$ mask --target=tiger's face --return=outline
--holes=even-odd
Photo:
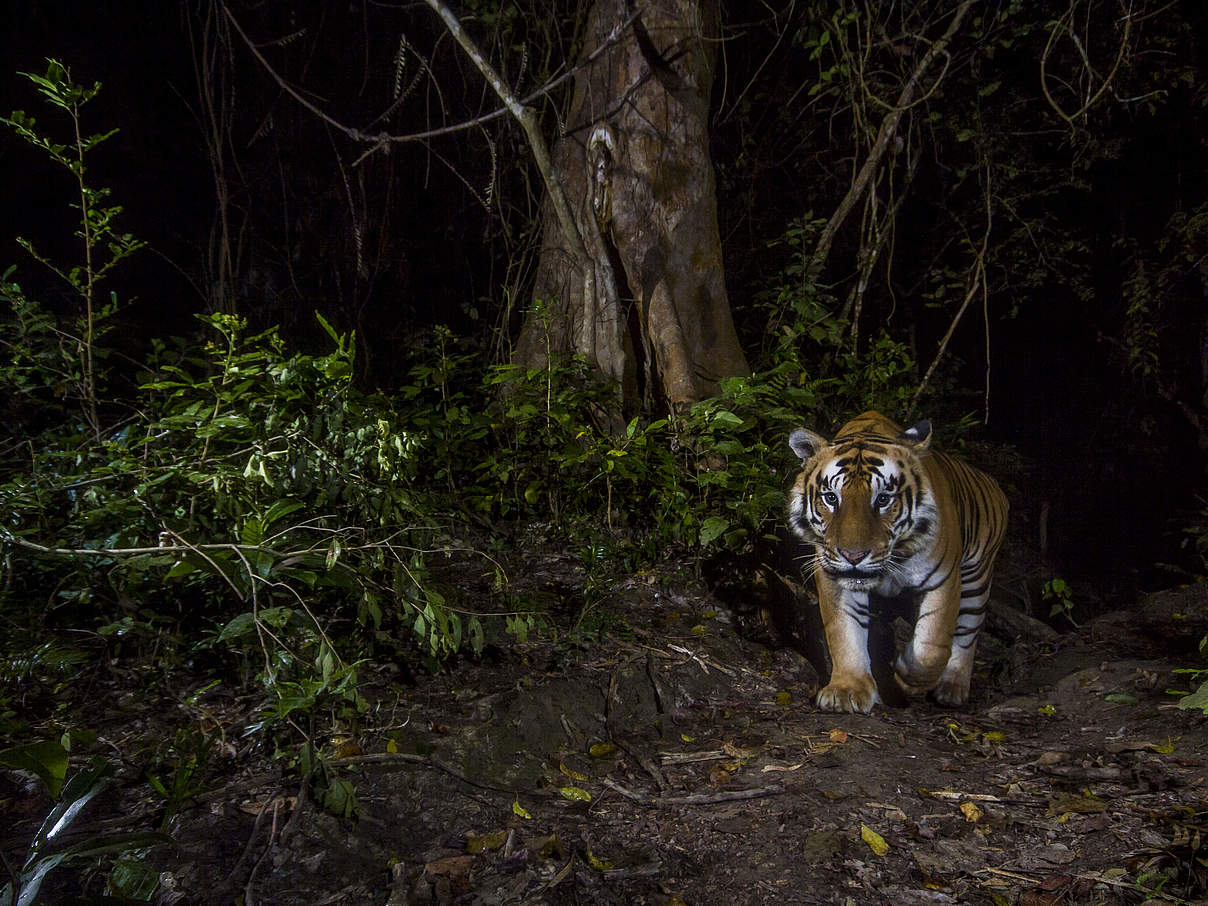
[[[905,564],[921,547],[934,523],[934,508],[926,483],[926,472],[918,459],[930,439],[930,423],[922,423],[905,432],[885,433],[883,425],[867,426],[861,431],[858,419],[831,441],[804,429],[794,430],[789,442],[804,466],[790,494],[789,523],[794,532],[804,540],[815,544],[815,567],[841,586],[854,591],[872,590],[880,586],[895,585]]]

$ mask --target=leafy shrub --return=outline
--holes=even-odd
[[[206,603],[219,640],[257,652],[262,676],[278,688],[308,663],[314,682],[292,690],[286,710],[311,700],[316,690],[344,691],[355,674],[345,656],[393,646],[401,626],[420,635],[428,653],[436,657],[460,647],[462,621],[422,587],[423,547],[432,537],[415,485],[420,469],[420,436],[399,428],[386,400],[361,394],[351,386],[352,343],[325,324],[335,348],[325,355],[287,354],[275,329],[248,337],[244,321],[228,314],[201,318],[216,336],[196,351],[157,346],[138,404],[145,420],[125,423],[100,442],[81,442],[78,431],[50,432],[31,445],[29,459],[0,486],[0,499],[10,517],[3,534],[7,545],[35,557],[15,580],[22,585],[58,584],[61,596],[106,613],[101,597],[142,602],[141,613],[171,612],[166,596]],[[338,646],[324,628],[348,601],[355,606],[349,642]],[[123,622],[100,625],[102,634],[128,633],[139,617],[126,615]],[[481,638],[481,628],[471,625],[471,638]]]

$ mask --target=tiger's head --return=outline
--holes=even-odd
[[[905,431],[880,413],[868,412],[847,423],[831,441],[802,427],[793,431],[788,442],[802,462],[802,470],[789,496],[789,525],[800,538],[815,545],[815,567],[840,585],[853,590],[870,590],[894,574],[895,569],[917,552],[935,527],[935,502],[920,458],[927,452],[931,436],[931,423],[923,420]]]

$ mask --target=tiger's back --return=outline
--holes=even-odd
[[[985,616],[995,558],[1005,533],[1007,501],[993,478],[956,458],[930,449],[931,424],[925,421],[905,430],[878,412],[867,412],[850,421],[830,440],[805,429],[794,430],[789,442],[804,466],[790,494],[789,521],[794,533],[815,545],[813,568],[833,669],[830,683],[819,692],[818,705],[826,710],[869,711],[879,699],[871,673],[867,645],[871,595],[912,594],[918,605],[914,638],[893,664],[899,684],[910,692],[933,690],[939,702],[958,705],[967,700],[977,635]]]

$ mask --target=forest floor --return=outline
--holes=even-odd
[[[170,734],[183,724],[227,727],[230,744],[211,760],[206,785],[168,825],[180,848],[155,850],[150,858],[164,873],[156,902],[247,906],[457,904],[728,906],[749,904],[1052,904],[1208,902],[1208,721],[1198,712],[1177,709],[1167,688],[1189,685],[1171,670],[1198,663],[1194,648],[1208,626],[1208,588],[1203,584],[1150,596],[1125,613],[1108,613],[1065,635],[1019,640],[992,625],[983,639],[971,703],[955,711],[919,699],[865,716],[820,713],[811,702],[819,681],[814,665],[789,645],[771,646],[742,628],[749,621],[692,578],[646,575],[617,582],[582,619],[579,633],[536,633],[528,641],[405,683],[386,668],[362,680],[372,705],[351,739],[329,741],[328,777],[351,782],[357,803],[353,819],[332,816],[279,761],[239,751],[238,728],[252,721],[233,691],[207,696],[205,717],[186,705],[188,684],[111,709],[102,736]],[[153,827],[163,805],[146,801],[146,779],[129,770],[129,784],[114,789],[104,827],[75,827],[77,833]],[[509,566],[530,585],[558,598],[583,577],[573,558],[533,555]],[[21,854],[11,844],[36,830],[41,806],[9,788],[0,798],[16,820],[4,834],[9,860]]]

